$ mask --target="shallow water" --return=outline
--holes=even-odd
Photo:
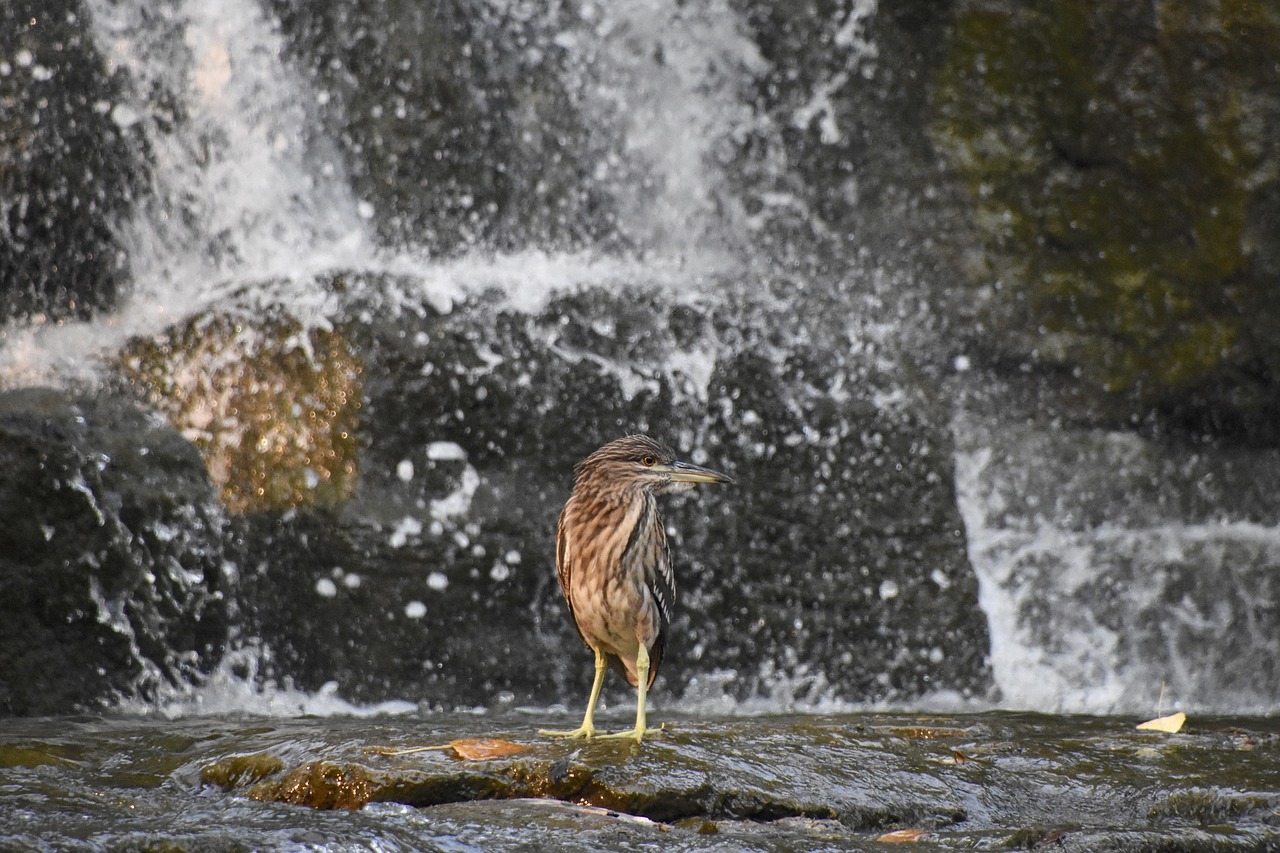
[[[668,728],[640,747],[624,742],[562,743],[536,736],[538,725],[569,723],[553,715],[512,713],[504,715],[416,715],[363,718],[190,718],[179,720],[80,716],[0,722],[0,847],[93,850],[493,850],[551,847],[563,849],[865,849],[886,832],[916,828],[926,849],[991,849],[1061,842],[1070,849],[1276,849],[1280,841],[1280,719],[1260,718],[1191,720],[1178,735],[1138,732],[1132,719],[1108,717],[1068,717],[995,712],[963,715],[877,714],[700,719],[667,717]],[[479,737],[499,738],[528,748],[490,761],[462,761],[448,750],[384,756],[378,748],[405,748]]]

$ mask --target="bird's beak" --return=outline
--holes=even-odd
[[[668,474],[673,482],[700,483],[734,483],[733,479],[725,474],[693,464],[680,461],[676,461],[669,464],[659,464],[654,466],[652,470]]]

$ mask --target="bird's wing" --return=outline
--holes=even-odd
[[[676,599],[676,581],[672,566],[670,549],[664,531],[660,541],[655,549],[651,588],[661,616],[662,629],[660,633],[664,633],[672,618]],[[660,518],[656,523],[661,526]]]
[[[673,615],[676,598],[676,584],[669,545],[662,520],[655,507],[653,522],[658,535],[653,538],[651,555],[646,564],[651,568],[646,579],[659,613],[659,626],[649,651],[650,659],[649,685],[651,686],[659,671],[664,655],[668,629]]]
[[[676,592],[674,570],[673,572],[669,547],[664,534],[659,550],[659,557],[656,563],[651,585],[651,589],[660,614],[660,624],[658,632],[649,651],[650,659],[649,687],[651,686],[659,671],[663,660],[669,625],[673,614]]]
[[[567,532],[566,518],[568,514],[568,506],[560,515],[557,526],[556,545],[556,558],[557,578],[563,595],[569,608],[571,616],[573,615],[573,604],[570,594],[570,587],[572,576],[572,556],[570,546],[570,538]]]
[[[570,509],[567,503],[559,518],[556,539],[557,551],[556,556],[557,578],[573,624],[584,644],[594,651],[595,647],[589,641],[579,625],[570,591],[574,562],[577,555],[572,552],[566,521]]]

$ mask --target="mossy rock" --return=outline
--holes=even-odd
[[[1280,116],[1275,69],[1280,61],[1280,13],[1261,4],[1227,3],[1081,5],[1053,0],[1022,3],[976,0],[959,6],[946,60],[935,81],[936,118],[931,133],[967,190],[975,237],[984,245],[984,263],[970,266],[969,278],[981,302],[973,344],[997,361],[1013,359],[1066,370],[1134,412],[1153,408],[1191,421],[1203,420],[1216,403],[1266,432],[1267,394],[1247,391],[1260,383],[1272,389],[1280,366],[1273,278],[1263,262],[1279,241],[1271,213],[1280,167],[1268,130]]]

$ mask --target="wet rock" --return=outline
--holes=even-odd
[[[420,807],[482,799],[548,798],[588,805],[611,812],[642,816],[654,821],[673,822],[697,817],[769,821],[792,817],[833,820],[837,814],[831,806],[810,801],[790,790],[774,795],[754,786],[742,788],[711,766],[700,763],[703,756],[683,753],[678,746],[661,746],[667,735],[655,742],[660,755],[641,758],[630,745],[600,743],[566,754],[565,746],[545,742],[532,745],[533,756],[489,761],[460,761],[430,753],[427,759],[398,756],[376,761],[316,760],[278,773],[247,788],[246,794],[256,799],[288,802],[319,808],[358,808],[370,802],[392,801]],[[229,788],[241,787],[235,771],[242,759],[235,757],[205,768],[203,778]],[[568,758],[567,769],[559,767]]]
[[[397,524],[384,528],[345,523],[332,513],[301,510],[284,517],[274,514],[255,515],[237,522],[244,597],[253,605],[244,609],[243,631],[266,648],[259,675],[311,691],[333,683],[344,698],[367,703],[400,698],[451,708],[538,698],[554,702],[566,668],[566,650],[559,632],[549,632],[532,609],[530,590],[545,586],[550,580],[509,561],[505,555],[527,548],[524,529],[493,526],[485,536],[461,544],[455,534],[397,534]],[[495,567],[508,574],[495,580]]]
[[[222,518],[195,448],[159,419],[116,397],[82,398],[42,388],[0,394],[0,460],[7,474],[0,485],[0,504],[6,521],[0,534],[0,654],[6,676],[0,687],[0,711],[9,714],[49,714],[98,705],[119,697],[153,694],[158,685],[193,679],[219,661],[227,634],[229,599],[222,552]]]
[[[0,160],[0,318],[41,315],[51,318],[84,317],[114,304],[119,285],[128,279],[128,259],[115,227],[129,211],[130,198],[145,176],[146,167],[124,122],[116,120],[110,111],[121,90],[120,74],[109,73],[89,33],[81,3],[76,0],[15,0],[0,7],[0,107],[3,111]]]
[[[764,311],[758,303],[725,308],[668,299],[660,288],[629,287],[623,294],[597,289],[557,297],[533,314],[481,297],[443,312],[425,305],[386,322],[355,327],[351,337],[365,366],[359,485],[342,510],[247,517],[242,530],[248,631],[271,649],[271,673],[310,690],[335,681],[342,695],[365,700],[407,696],[445,707],[501,701],[580,702],[590,661],[564,609],[553,571],[554,521],[568,493],[574,464],[601,443],[628,432],[648,431],[738,478],[737,487],[703,490],[667,505],[682,598],[664,666],[665,689],[703,701],[733,702],[762,693],[782,702],[888,699],[945,690],[968,694],[987,690],[986,635],[950,484],[950,438],[944,413],[930,402],[927,380],[904,394],[887,360],[845,357],[859,347],[838,319],[804,322],[768,314],[744,332],[742,314]]]
[[[1060,840],[1113,850],[1213,843],[1224,849],[1250,849],[1277,834],[1272,808],[1280,779],[1267,755],[1237,748],[1238,721],[1174,735],[1143,734],[1123,720],[1005,714],[964,717],[861,716],[682,721],[642,745],[604,741],[567,743],[502,733],[530,748],[520,755],[488,761],[460,761],[441,751],[380,755],[384,739],[396,747],[416,746],[496,727],[434,715],[421,720],[377,722],[323,723],[328,736],[312,739],[269,779],[221,786],[237,795],[327,809],[396,803],[419,809],[435,832],[453,834],[458,826],[483,826],[488,847],[553,839],[579,832],[604,848],[617,847],[619,839],[656,838],[676,849],[695,848],[704,833],[737,849],[813,847],[859,849],[888,834],[924,839],[943,850],[1003,845],[1023,849],[1053,849]],[[1278,735],[1266,720],[1245,724],[1250,737],[1264,745],[1274,744]],[[222,765],[243,760],[235,756],[205,763],[207,779],[223,778]],[[553,768],[563,762],[569,770],[557,778]]]
[[[253,753],[255,754],[231,756],[207,767],[202,771],[201,778],[202,783],[229,789],[255,784],[266,778],[279,773],[286,769],[283,760],[277,756],[266,753]]]
[[[260,784],[249,792],[249,796],[258,799],[266,799],[322,809],[357,809],[371,801],[378,792],[377,782],[366,770],[357,766],[338,766],[330,763],[314,762],[289,772],[278,783]],[[214,779],[222,773],[216,766],[206,776]]]
[[[1259,850],[1280,842],[1280,771],[1274,759],[1280,727],[1272,717],[1196,719],[1178,735],[1139,732],[1131,719],[1001,713],[956,716],[872,714],[683,720],[640,746],[619,742],[554,742],[530,733],[542,721],[529,715],[419,714],[405,716],[258,718],[220,716],[171,719],[117,715],[5,721],[0,730],[0,764],[9,782],[0,792],[0,834],[57,846],[90,836],[105,847],[171,844],[210,850],[249,843],[256,849],[275,849],[305,842],[355,846],[376,838],[410,848],[463,846],[486,850],[583,849],[867,850],[886,834],[918,838],[931,849],[1056,849],[1143,850]],[[388,756],[384,750],[437,745],[494,736],[529,747],[525,752],[492,761],[462,761],[441,750]],[[65,794],[31,808],[29,791],[41,784]],[[308,813],[279,805],[283,801],[314,808]],[[664,821],[625,806],[672,816]],[[569,768],[557,782],[553,767]],[[957,764],[958,751],[974,758]]]
[[[945,60],[935,79],[934,138],[966,189],[968,215],[982,252],[962,262],[976,311],[971,346],[997,366],[1035,365],[1058,385],[1079,385],[1090,397],[1064,413],[1071,418],[1115,425],[1156,411],[1166,425],[1182,430],[1271,445],[1277,441],[1277,304],[1273,294],[1278,157],[1269,130],[1280,116],[1276,69],[1280,51],[1280,16],[1248,4],[1186,3],[1174,11],[1156,3],[1087,8],[1052,2],[1020,3],[980,0],[957,4]]]

